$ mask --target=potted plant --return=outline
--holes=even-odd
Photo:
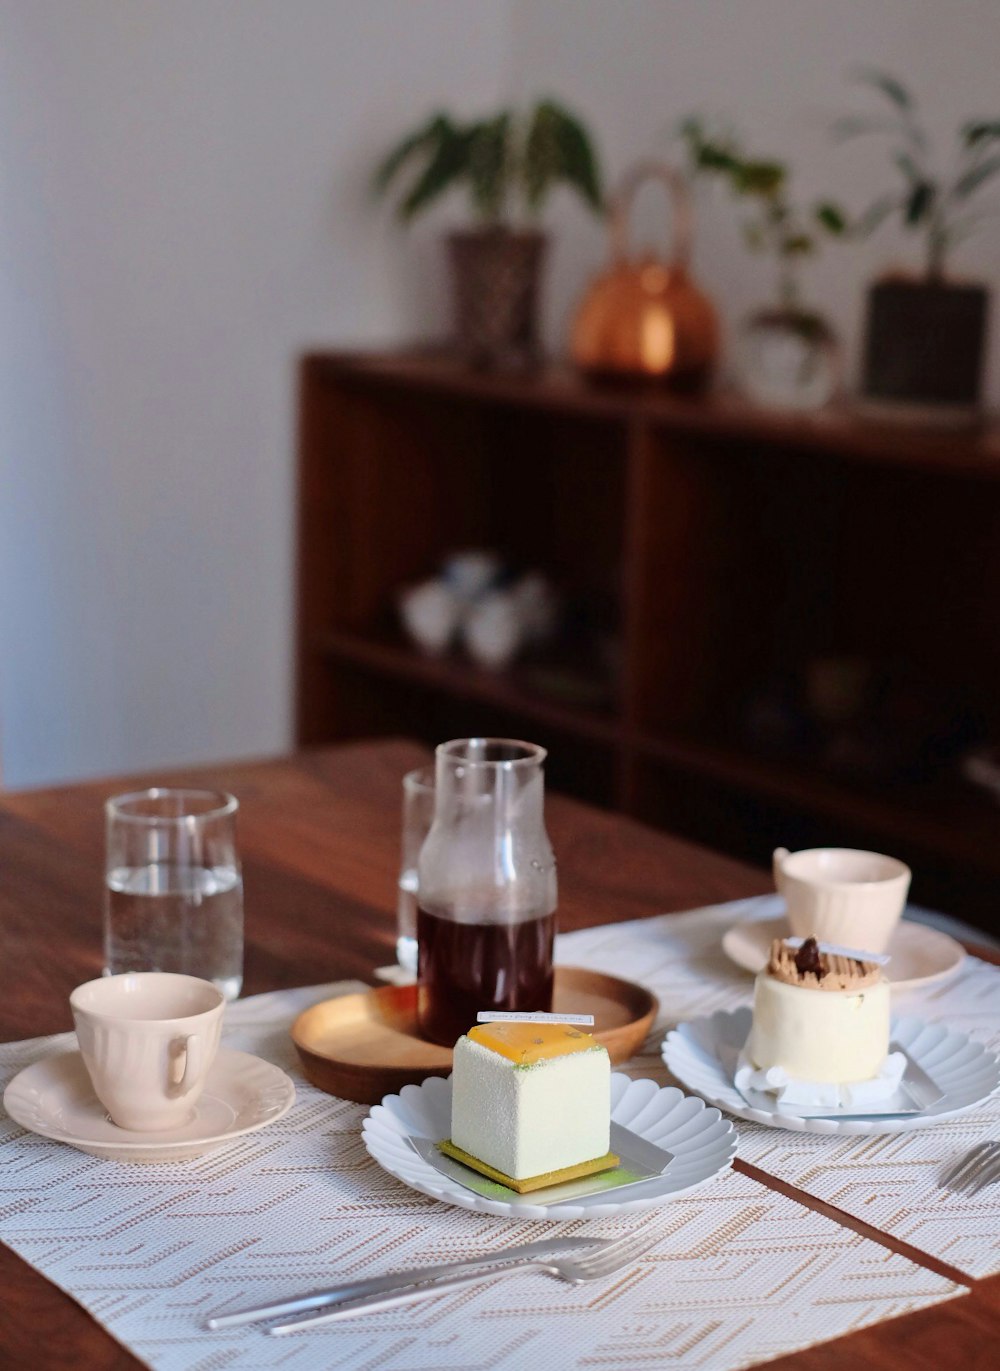
[[[860,73],[859,79],[877,93],[886,109],[878,114],[845,117],[835,125],[834,132],[841,139],[865,135],[887,136],[900,186],[877,199],[859,219],[857,230],[866,235],[895,215],[906,230],[924,236],[925,266],[919,277],[894,271],[875,282],[869,290],[861,389],[868,400],[895,413],[963,420],[976,416],[979,403],[988,307],[987,287],[948,278],[946,267],[951,250],[977,227],[981,215],[970,209],[974,199],[1000,171],[1000,119],[968,119],[959,130],[957,152],[949,175],[939,174],[932,164],[930,139],[917,116],[915,100],[907,87],[888,73],[873,70]]]
[[[602,196],[597,161],[590,136],[578,118],[553,100],[543,100],[524,117],[508,110],[472,123],[460,123],[440,112],[403,139],[385,158],[375,174],[375,190],[384,194],[410,172],[397,203],[398,218],[407,223],[452,189],[465,189],[477,224],[472,228],[448,234],[447,244],[453,279],[457,343],[464,355],[478,365],[523,364],[536,356],[539,276],[547,239],[536,225],[550,193],[561,183],[577,193],[592,210],[601,210]]]
[[[839,382],[839,349],[834,332],[821,313],[805,301],[800,275],[804,261],[818,251],[822,237],[844,235],[847,225],[843,210],[828,200],[805,208],[790,199],[788,166],[774,159],[747,156],[733,135],[710,135],[697,117],[691,117],[681,127],[692,175],[713,175],[722,178],[735,196],[749,204],[751,213],[742,225],[745,242],[751,250],[772,255],[776,264],[776,301],[750,315],[741,328],[741,380],[751,397],[761,403],[784,408],[811,409],[823,405],[834,395]]]

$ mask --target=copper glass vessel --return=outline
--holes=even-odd
[[[643,379],[659,381],[677,390],[699,390],[708,378],[718,353],[718,323],[713,305],[693,282],[688,269],[692,228],[690,196],[682,176],[664,163],[642,162],[628,172],[612,200],[610,213],[611,263],[590,285],[578,310],[571,336],[571,354],[576,365],[591,377],[609,379]],[[648,253],[636,257],[629,251],[628,228],[633,201],[640,186],[651,179],[662,183],[672,200],[675,225],[673,257],[669,260]]]

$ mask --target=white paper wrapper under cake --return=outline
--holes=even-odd
[[[890,1053],[886,1058],[878,1075],[871,1079],[849,1083],[805,1081],[792,1077],[781,1067],[759,1069],[749,1060],[744,1049],[739,1056],[734,1080],[737,1090],[759,1090],[774,1095],[779,1103],[798,1106],[865,1109],[891,1098],[898,1089],[906,1068],[906,1057],[900,1053]]]

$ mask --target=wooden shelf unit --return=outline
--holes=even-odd
[[[796,418],[755,411],[733,402],[591,388],[560,368],[522,376],[477,373],[438,357],[316,354],[301,364],[297,736],[302,744],[404,732],[432,741],[468,732],[521,732],[550,747],[550,783],[761,862],[775,844],[834,842],[883,847],[912,862],[915,898],[989,924],[1000,895],[1000,808],[945,768],[904,785],[826,771],[812,755],[769,756],[746,739],[747,708],[775,677],[827,656],[900,663],[945,700],[967,696],[992,737],[1000,740],[1000,657],[996,609],[1000,587],[1000,454],[996,431],[951,436],[865,424],[842,413]],[[595,679],[613,663],[601,703],[583,703],[567,681],[557,691],[530,663],[498,675],[475,667],[458,654],[428,659],[404,642],[395,622],[394,597],[402,585],[431,573],[448,552],[471,546],[496,547],[515,564],[540,568],[565,590],[571,604],[589,606]]]

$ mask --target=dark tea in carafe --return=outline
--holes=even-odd
[[[509,923],[464,922],[418,907],[418,1011],[423,1037],[450,1047],[475,1021],[479,1010],[551,1010],[553,985],[552,958],[556,915],[550,913]]]
[[[555,862],[544,824],[543,749],[529,743],[503,739],[472,738],[442,744],[436,751],[434,819],[418,859],[418,1022],[422,1037],[450,1046],[475,1023],[482,1010],[550,1011],[553,981],[552,962],[556,900]]]

